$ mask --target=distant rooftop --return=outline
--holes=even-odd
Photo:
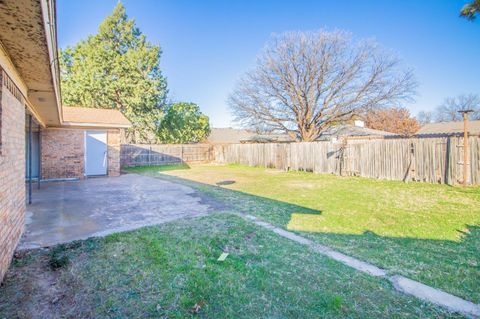
[[[385,131],[367,128],[359,126],[347,124],[342,124],[340,125],[335,125],[328,128],[322,134],[319,139],[323,139],[333,137],[333,136],[338,137],[353,136],[351,137],[358,136],[378,136],[376,137],[385,136],[392,136],[397,134]]]
[[[249,140],[252,136],[256,135],[255,132],[246,129],[224,128],[212,128],[210,134],[207,139],[208,142],[214,144],[223,144],[240,143],[245,140]]]
[[[426,124],[420,128],[420,130],[415,134],[420,135],[426,135],[449,134],[456,134],[463,133],[463,121],[459,121],[457,122],[446,122],[432,123]],[[480,120],[473,121],[469,121],[468,125],[468,129],[470,134],[479,135],[480,133]]]
[[[225,144],[244,143],[291,142],[295,140],[287,134],[278,134],[273,133],[269,134],[265,134],[257,133],[252,130],[245,129],[225,128],[212,128],[209,136],[206,141],[213,144]],[[365,136],[372,136],[379,137],[396,135],[394,133],[346,124],[342,124],[329,127],[319,138],[318,140],[329,140],[334,137],[343,137],[350,136],[354,137]]]

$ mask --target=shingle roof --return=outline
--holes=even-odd
[[[63,120],[64,124],[80,125],[85,124],[93,124],[97,126],[103,125],[111,127],[127,127],[132,126],[130,122],[120,111],[112,109],[104,109],[96,108],[63,106]]]
[[[261,142],[265,143],[272,142],[272,143],[277,142],[294,142],[295,140],[291,138],[288,134],[256,134],[252,136],[251,135],[250,139],[243,141],[246,142]]]
[[[337,125],[331,126],[325,130],[319,139],[326,137],[335,136],[391,136],[396,134],[389,132],[378,130],[357,126],[346,124]]]
[[[246,129],[224,128],[212,128],[210,134],[207,139],[207,142],[214,144],[232,144],[237,143],[266,142],[287,142],[292,140],[288,135],[284,134],[258,134],[251,130]]]
[[[227,144],[234,143],[257,142],[292,142],[295,140],[286,134],[258,134],[252,131],[245,129],[223,128],[212,128],[207,141],[213,144]],[[334,136],[336,137],[347,136],[392,136],[397,134],[384,131],[349,125],[336,125],[328,128],[324,132],[319,138],[318,140],[322,140],[329,139]]]
[[[215,144],[220,144],[239,143],[242,141],[250,139],[257,134],[253,132],[245,129],[223,128],[212,128],[210,134],[207,139],[208,142]]]
[[[426,124],[422,127],[420,129],[416,134],[418,135],[437,134],[450,134],[463,133],[463,121],[456,122],[448,122],[432,123]],[[476,120],[474,121],[469,121],[468,125],[468,129],[470,134],[476,134],[474,135],[480,134],[480,120]]]

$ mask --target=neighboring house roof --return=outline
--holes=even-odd
[[[389,132],[362,127],[353,125],[344,124],[337,125],[331,126],[325,130],[319,138],[319,140],[328,139],[332,137],[357,136],[392,136],[397,134]]]
[[[286,134],[258,134],[252,131],[245,129],[223,128],[212,128],[209,137],[207,138],[207,142],[214,144],[252,143],[283,142],[293,142],[296,141]],[[329,140],[333,137],[358,136],[374,136],[379,137],[396,135],[396,134],[389,132],[351,125],[345,124],[328,127],[317,140]]]
[[[120,111],[113,109],[90,108],[86,107],[71,107],[63,106],[63,125],[69,126],[104,127],[127,128],[131,126],[130,122]]]
[[[259,134],[251,130],[246,129],[224,128],[212,128],[210,134],[207,139],[207,142],[214,144],[229,144],[242,143],[281,142],[289,142],[293,140],[287,135],[285,134]]]
[[[460,121],[458,122],[448,122],[432,123],[426,124],[420,128],[416,135],[435,135],[456,134],[463,133],[464,127],[464,123]],[[469,121],[468,126],[468,130],[470,134],[476,135],[480,134],[480,120],[473,121]]]
[[[239,143],[242,141],[250,139],[252,136],[257,135],[253,132],[245,129],[223,128],[212,128],[210,134],[207,138],[207,142],[214,144],[224,144]]]
[[[241,141],[244,143],[253,142],[264,143],[273,142],[271,143],[280,142],[294,142],[294,138],[293,140],[288,134],[255,134],[252,136],[247,140]]]

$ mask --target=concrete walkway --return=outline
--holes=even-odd
[[[177,219],[205,215],[214,209],[210,204],[205,202],[194,189],[187,186],[163,180],[135,174],[128,174],[117,177],[111,177],[91,178],[79,181],[57,182],[47,182],[42,184],[40,190],[34,190],[32,204],[27,206],[26,230],[18,249],[38,248],[95,236],[102,236],[115,232],[129,230],[148,225],[163,223]]]

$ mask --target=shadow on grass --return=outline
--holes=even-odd
[[[321,218],[322,211],[229,189],[224,187],[207,184],[169,175],[161,174],[162,170],[142,169],[141,173],[150,176],[189,186],[198,190],[201,194],[223,203],[226,211],[254,215],[277,226],[296,232],[315,241],[347,254],[372,263],[385,269],[391,273],[399,273],[448,292],[476,303],[480,302],[480,286],[478,282],[480,275],[480,227],[476,225],[466,225],[464,230],[457,229],[461,236],[459,241],[408,237],[400,237],[382,236],[368,229],[359,234],[322,231],[314,227],[301,226],[308,225],[310,221]],[[300,227],[292,227],[297,220],[301,220]]]

